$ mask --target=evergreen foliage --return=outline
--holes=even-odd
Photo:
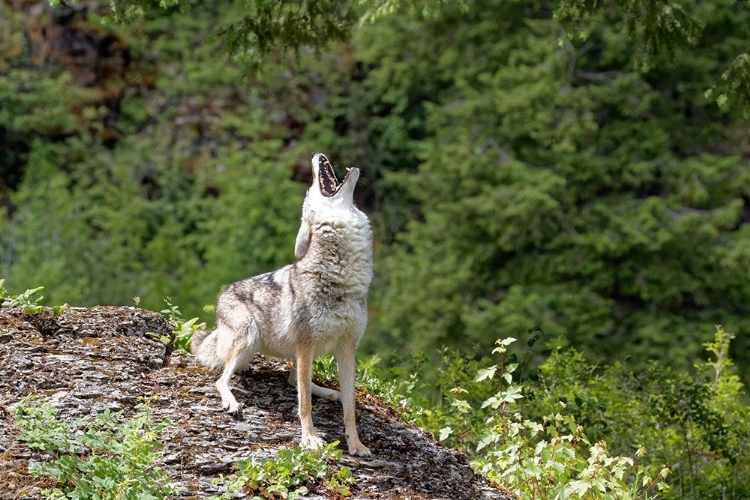
[[[283,162],[282,140],[275,137],[271,120],[261,107],[262,99],[251,89],[228,84],[239,79],[239,71],[226,72],[197,63],[210,64],[217,48],[204,46],[192,58],[157,76],[154,90],[124,97],[114,126],[121,138],[112,147],[100,141],[103,117],[115,112],[91,102],[86,90],[70,84],[69,76],[56,70],[10,69],[0,77],[8,92],[0,95],[5,113],[0,128],[22,145],[4,165],[23,180],[10,194],[13,216],[2,220],[0,257],[7,283],[53,283],[48,299],[53,303],[94,304],[127,304],[133,296],[143,297],[142,306],[159,310],[163,296],[171,296],[194,314],[213,301],[222,284],[289,262],[304,186],[291,181]],[[150,40],[151,49],[178,58],[184,46],[202,33],[203,24],[190,20],[176,38],[168,30],[168,18],[156,19],[143,36]],[[147,77],[158,60],[149,59],[144,46],[135,46],[134,52],[144,51],[140,78]],[[12,28],[17,31],[24,26],[18,16]],[[82,105],[81,117],[73,111]],[[206,15],[217,15],[208,8]]]
[[[381,43],[377,40],[414,39],[424,26],[410,21],[383,24],[368,42],[368,55],[379,50],[379,66],[392,59],[420,61],[409,66],[410,80],[399,80],[406,89],[388,88],[405,100],[423,90],[422,80],[438,81],[441,89],[429,103],[421,99],[425,136],[413,148],[419,162],[418,170],[389,173],[389,179],[406,191],[413,215],[382,262],[375,338],[387,338],[397,351],[414,353],[433,345],[466,346],[474,342],[489,348],[496,332],[514,336],[540,326],[548,338],[561,337],[596,360],[628,353],[636,367],[655,357],[682,367],[694,362],[704,338],[697,333],[706,325],[723,323],[742,332],[749,327],[745,313],[746,282],[727,278],[747,276],[745,207],[747,179],[746,160],[715,149],[716,144],[727,144],[747,126],[703,100],[700,89],[709,83],[686,84],[682,68],[721,64],[715,56],[724,49],[713,46],[676,54],[644,74],[633,69],[638,55],[609,21],[592,21],[589,40],[578,48],[566,42],[559,47],[560,27],[547,11],[535,11],[527,3],[485,2],[471,6],[466,24],[449,17],[429,23],[429,32],[444,33],[416,54],[414,45]],[[717,15],[706,31],[733,26],[747,38],[750,11],[736,20]],[[745,340],[736,346],[740,354],[748,349]],[[480,13],[489,11],[499,13],[490,19]],[[725,39],[731,45],[737,40],[730,34]],[[504,33],[499,41],[488,33]]]
[[[699,353],[704,325],[720,323],[742,332],[748,325],[744,313],[749,260],[746,230],[747,171],[742,139],[746,124],[702,96],[714,77],[750,36],[750,12],[736,4],[700,5],[696,12],[708,43],[662,56],[653,52],[649,72],[640,72],[641,50],[624,35],[640,3],[634,1],[625,13],[565,3],[559,9],[588,35],[585,42],[570,36],[543,3],[478,1],[443,5],[437,17],[394,16],[357,30],[351,48],[341,46],[319,60],[302,53],[298,68],[268,65],[265,76],[250,86],[241,83],[242,68],[227,63],[216,44],[196,43],[237,17],[237,6],[193,5],[190,15],[153,14],[129,35],[137,62],[129,78],[139,83],[112,109],[55,67],[29,68],[23,33],[26,18],[3,7],[0,127],[6,145],[2,169],[13,217],[4,219],[0,257],[8,284],[20,288],[48,284],[52,303],[128,303],[134,295],[155,310],[168,295],[195,317],[224,284],[289,262],[303,186],[288,180],[289,171],[311,148],[341,151],[342,163],[365,166],[366,196],[383,246],[374,294],[373,334],[364,341],[371,352],[387,345],[411,354],[437,346],[490,345],[497,332],[514,336],[534,326],[600,360],[625,352],[641,362],[656,357],[674,366],[689,366]],[[118,141],[102,142],[113,122]],[[748,343],[740,336],[735,352],[747,353]]]
[[[110,26],[94,13],[71,14],[79,24],[121,37],[131,62],[109,83],[82,83],[63,66],[33,60],[32,27],[54,22],[0,5],[0,272],[11,299],[43,284],[49,304],[132,304],[160,311],[167,296],[195,319],[229,282],[291,263],[311,150],[329,151],[341,166],[363,167],[359,201],[368,208],[376,233],[376,280],[372,288],[370,328],[361,349],[395,362],[408,356],[420,361],[422,385],[407,374],[414,366],[404,361],[399,382],[387,387],[388,399],[401,404],[397,388],[413,387],[412,401],[437,388],[472,387],[473,409],[494,395],[473,382],[481,355],[492,350],[496,338],[509,336],[537,343],[532,354],[510,345],[508,364],[523,362],[512,377],[532,376],[541,365],[541,382],[524,393],[531,421],[558,412],[582,425],[591,444],[606,439],[612,455],[633,458],[636,444],[627,438],[635,419],[654,467],[666,463],[673,472],[673,492],[683,498],[716,498],[728,472],[745,456],[747,407],[740,381],[750,382],[747,303],[750,296],[750,179],[746,109],[750,109],[747,46],[750,35],[750,9],[746,3],[727,1],[536,1],[396,2],[387,0],[345,9],[335,2],[180,2],[114,1],[112,15],[131,24]],[[740,378],[706,377],[703,347],[714,323],[739,333],[731,346]],[[174,345],[182,348],[197,320],[177,324]],[[728,345],[716,339],[711,348],[720,367]],[[246,62],[263,60],[263,73],[246,75]],[[591,364],[604,361],[613,365],[592,375]],[[425,412],[426,424],[432,426],[442,418]],[[440,371],[441,353],[452,368]],[[733,482],[736,499],[747,493]]]

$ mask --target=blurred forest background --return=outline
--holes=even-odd
[[[370,328],[361,348],[389,360],[434,354],[442,346],[468,354],[488,352],[497,337],[542,337],[533,355],[540,359],[555,345],[576,347],[592,362],[623,360],[636,371],[655,358],[666,366],[690,370],[719,324],[738,335],[731,348],[745,382],[750,381],[750,314],[750,139],[743,100],[726,98],[748,83],[747,72],[722,92],[722,76],[750,44],[750,7],[743,1],[690,1],[689,17],[653,18],[677,26],[661,31],[633,23],[633,16],[650,14],[616,7],[585,11],[590,2],[475,0],[398,10],[387,1],[370,22],[358,23],[358,3],[343,14],[334,2],[292,4],[265,12],[275,2],[173,2],[132,15],[150,2],[123,2],[126,25],[102,18],[108,6],[91,1],[53,7],[31,0],[5,0],[0,5],[0,272],[11,292],[44,285],[48,304],[134,304],[158,311],[167,296],[189,316],[214,321],[204,310],[227,283],[290,263],[312,151],[326,151],[338,167],[357,166],[364,170],[358,202],[371,216],[376,236],[376,279],[372,291]],[[295,26],[251,38],[240,31],[250,12],[260,19],[300,5],[317,13],[319,33],[305,37]],[[261,73],[253,65],[248,39],[260,47]],[[275,37],[300,45],[298,52],[277,47]]]
[[[291,263],[303,196],[309,182],[311,151],[326,151],[341,173],[351,165],[363,170],[357,201],[369,214],[375,231],[376,278],[371,290],[370,323],[359,356],[379,355],[381,378],[372,360],[361,366],[361,383],[398,408],[413,408],[404,416],[474,457],[474,468],[528,498],[553,498],[558,488],[577,489],[580,498],[643,498],[738,499],[750,497],[750,406],[742,383],[750,382],[750,72],[750,3],[730,0],[575,0],[355,1],[270,1],[128,0],[63,2],[53,7],[37,0],[1,0],[0,5],[0,276],[11,294],[44,285],[47,304],[132,304],[159,311],[166,296],[188,317],[213,322],[210,306],[227,283]],[[601,484],[591,468],[608,472],[611,482]],[[333,369],[323,362],[315,371],[322,378]],[[606,447],[623,457],[609,462]]]

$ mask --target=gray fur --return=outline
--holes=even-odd
[[[332,171],[325,155],[314,153],[313,158],[313,182],[305,197],[300,228],[295,245],[296,262],[275,271],[232,283],[220,295],[216,306],[217,328],[208,335],[203,332],[195,334],[191,350],[205,366],[224,371],[217,383],[224,407],[234,414],[240,414],[240,406],[229,389],[228,383],[234,371],[246,369],[254,353],[296,360],[300,373],[293,372],[290,381],[298,386],[303,445],[318,447],[323,443],[315,434],[309,412],[311,393],[334,400],[340,399],[344,407],[346,432],[350,453],[361,455],[371,454],[359,441],[354,420],[354,352],[366,328],[368,291],[372,276],[372,234],[367,216],[356,207],[353,201],[353,193],[359,174],[358,169],[352,169],[340,185],[333,179],[337,189],[332,195],[330,186]],[[333,352],[337,359],[342,393],[319,387],[310,382],[312,357]],[[324,186],[322,178],[327,176],[328,186]]]

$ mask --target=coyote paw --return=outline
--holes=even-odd
[[[324,397],[327,399],[333,401],[340,401],[340,396],[341,396],[339,391],[332,390],[332,391]]]
[[[318,449],[325,446],[325,442],[317,436],[313,434],[314,435],[303,436],[301,441],[301,445],[306,448],[313,449]]]
[[[355,456],[371,456],[372,454],[370,450],[360,442],[358,441],[356,442],[352,442],[348,444],[349,454]]]
[[[235,402],[233,403],[223,404],[223,409],[236,420],[242,419],[242,407],[239,403]]]

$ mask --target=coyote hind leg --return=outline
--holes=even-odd
[[[215,333],[224,335],[218,338],[219,344],[217,348],[218,353],[224,353],[224,368],[221,376],[216,382],[216,387],[222,399],[222,407],[236,419],[242,418],[242,409],[231,391],[229,383],[233,374],[238,370],[244,370],[255,351],[255,327],[252,322],[242,329],[247,335],[238,335],[231,329],[225,326],[222,330]]]
[[[326,399],[333,401],[340,401],[340,392],[335,390],[330,389],[319,386],[316,384],[311,382],[311,391],[313,395]],[[293,386],[297,387],[297,375],[296,366],[293,365],[287,382]]]
[[[236,355],[232,355],[225,365],[222,375],[216,382],[216,387],[221,396],[223,409],[236,418],[241,418],[242,414],[241,406],[236,400],[229,386],[229,382],[232,376],[235,372],[237,368],[239,359]]]

